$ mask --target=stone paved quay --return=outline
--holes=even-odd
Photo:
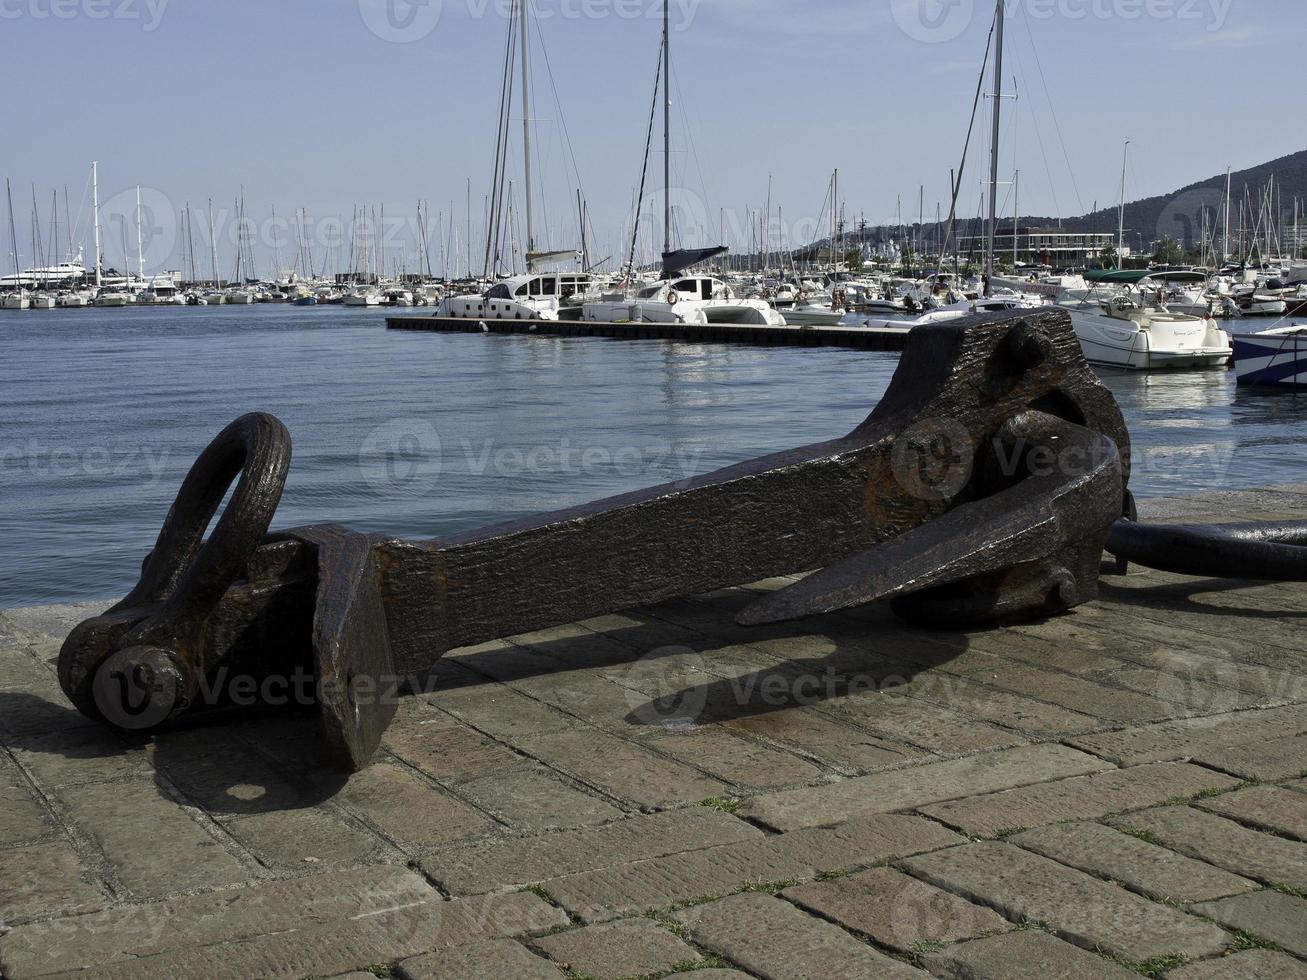
[[[1009,978],[1307,978],[1307,653],[1301,641],[1307,586],[1190,579],[1139,570],[1105,580],[1100,601],[1042,625],[960,634],[906,628],[878,607],[757,631],[734,627],[732,613],[770,582],[460,650],[441,664],[437,689],[405,700],[374,766],[348,780],[321,771],[312,713],[209,716],[150,739],[114,735],[85,721],[63,701],[52,666],[63,634],[98,607],[14,610],[0,619],[0,963],[5,977],[223,977],[584,978],[692,976],[696,979],[876,977]],[[1233,518],[1307,515],[1307,487],[1155,502],[1144,517]]]

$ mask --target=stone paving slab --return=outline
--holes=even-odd
[[[790,887],[781,892],[783,898],[857,933],[867,936],[879,946],[910,955],[918,948],[954,942],[1007,931],[1013,926],[989,908],[975,904],[890,868],[876,868],[864,872],[831,880]]]
[[[321,739],[311,712],[187,719],[152,737],[118,736],[84,719],[65,703],[52,666],[66,631],[106,603],[0,614],[0,973],[6,979],[42,975],[169,977],[478,976],[621,976],[680,971],[696,980],[810,976],[1067,977],[1296,977],[1306,965],[1307,819],[1307,659],[1298,629],[1307,586],[1202,580],[1139,570],[1104,579],[1101,600],[1040,624],[962,633],[905,626],[880,605],[754,631],[734,625],[734,612],[791,577],[456,650],[436,667],[430,692],[404,701],[372,767],[349,778],[321,770]],[[1233,508],[1298,517],[1307,511],[1307,487],[1174,503],[1175,513],[1204,516]]]
[[[644,807],[663,807],[694,803],[729,794],[728,784],[688,766],[657,755],[647,747],[591,730],[524,737],[515,741],[515,745],[551,767],[580,779],[620,799],[632,801]]]
[[[1174,806],[1114,817],[1109,821],[1116,827],[1145,833],[1165,846],[1191,857],[1264,882],[1307,890],[1307,843],[1286,839],[1247,828],[1231,820],[1190,807]]]
[[[67,788],[60,795],[70,822],[102,851],[114,875],[128,893],[136,897],[155,897],[206,885],[225,885],[260,877],[256,867],[228,847],[213,825],[204,823],[199,815],[172,798],[153,780],[132,780]]]
[[[1211,799],[1197,800],[1194,805],[1252,826],[1307,842],[1307,795],[1290,789],[1271,786],[1253,786],[1234,793],[1226,794]]]
[[[1228,746],[1254,743],[1307,732],[1307,703],[1288,706],[1213,715],[1204,718],[1179,720],[1066,739],[1069,743],[1121,765],[1138,765],[1144,763],[1192,758],[1195,753],[1221,750]]]
[[[936,885],[993,907],[1011,920],[1045,923],[1057,936],[1092,950],[1100,949],[1132,961],[1142,962],[1173,955],[1196,957],[1221,953],[1231,937],[1211,924],[1143,898],[1134,893],[1069,868],[1061,864],[1004,843],[992,842],[963,846],[904,861],[904,869]]]
[[[209,895],[156,907],[143,906],[16,930],[0,944],[0,962],[10,977],[41,976],[94,966],[96,976],[158,978],[213,976],[216,963],[222,975],[237,977],[274,976],[320,976],[394,961],[434,950],[497,936],[520,936],[566,925],[567,917],[535,896],[523,893],[447,902],[413,874],[392,869],[381,878],[370,872],[340,875],[325,881],[305,881]]]
[[[1175,798],[1190,798],[1200,793],[1234,788],[1239,782],[1230,777],[1188,764],[1154,764],[1063,780],[923,807],[920,811],[973,837],[995,837],[1007,832],[1070,820],[1091,818],[1143,808]]]
[[[1225,925],[1270,941],[1301,957],[1307,957],[1307,900],[1273,891],[1261,891],[1198,906],[1196,910]]]
[[[700,807],[626,818],[602,826],[528,837],[498,838],[434,852],[421,861],[423,870],[452,894],[477,894],[505,887],[529,885],[580,872],[595,871],[637,861],[739,842],[763,840],[760,830],[718,809]]]
[[[934,802],[1111,769],[1111,764],[1065,746],[1049,744],[1020,748],[899,769],[822,786],[754,797],[741,808],[740,814],[782,831],[821,825],[861,814],[907,810]]]
[[[100,885],[98,877],[84,866],[80,857],[67,841],[57,840],[52,842],[33,844],[0,852],[0,865],[4,870],[0,880],[0,919],[11,919],[39,917],[44,914],[67,914],[97,910],[109,902],[107,890]]]
[[[1098,823],[1070,823],[1021,833],[1009,838],[1010,842],[1069,866],[1120,884],[1156,900],[1167,902],[1196,902],[1209,901],[1260,889],[1255,882]]]
[[[1195,759],[1204,764],[1239,776],[1249,780],[1272,781],[1307,776],[1307,735],[1205,751],[1195,754]]]
[[[35,789],[29,781],[7,756],[0,754],[0,847],[16,845],[41,839],[52,835],[55,831],[55,823],[47,807],[42,804]]]
[[[0,962],[13,976],[72,971],[118,961],[133,961],[187,945],[203,947],[290,930],[304,921],[343,921],[377,909],[438,903],[441,897],[420,877],[404,869],[382,866],[353,873],[344,872],[180,898],[156,904],[126,905],[93,914],[15,927],[0,943]]]
[[[1307,980],[1307,964],[1279,952],[1263,949],[1252,949],[1215,959],[1189,964],[1166,973],[1167,980]]]
[[[674,934],[648,918],[635,918],[581,928],[544,937],[533,941],[532,945],[561,967],[597,980],[614,980],[665,973],[676,968],[689,969],[703,961],[699,954]]]
[[[948,980],[1048,980],[1053,977],[1063,980],[1135,980],[1139,975],[1118,964],[1038,930],[1028,929],[1000,936],[978,939],[929,952],[924,956],[924,963],[933,973]]]
[[[398,965],[397,974],[403,980],[486,980],[493,977],[516,978],[523,980],[563,980],[565,974],[547,960],[531,952],[518,943],[508,940],[499,940],[481,944],[459,946],[441,952],[408,959]]]
[[[727,894],[755,885],[782,882],[885,862],[958,843],[961,839],[950,830],[917,817],[898,815],[883,815],[850,821],[834,827],[808,829],[774,837],[682,853],[546,881],[541,886],[563,907],[583,921],[600,921],[622,915]]]
[[[730,897],[680,912],[675,915],[695,941],[759,976],[797,980],[828,980],[833,977],[921,978],[929,974],[881,954],[834,925],[812,917],[780,899],[760,894],[749,894]]]

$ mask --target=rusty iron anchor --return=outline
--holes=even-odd
[[[1103,546],[1126,497],[1130,441],[1118,405],[1087,366],[1065,312],[1051,310],[988,315],[914,329],[889,388],[868,419],[846,437],[745,462],[697,478],[439,540],[409,541],[327,525],[268,533],[290,462],[290,436],[274,417],[251,414],[235,421],[205,450],[186,479],[134,590],[109,611],[80,625],[67,639],[58,661],[62,687],[80,711],[113,725],[147,731],[211,698],[203,689],[217,673],[312,674],[331,763],[348,772],[367,765],[396,709],[398,678],[427,673],[448,650],[659,601],[813,569],[823,570],[743,612],[744,623],[771,622],[891,596],[902,615],[961,624],[1057,613],[1095,598]],[[202,533],[238,474],[231,501],[207,542]]]

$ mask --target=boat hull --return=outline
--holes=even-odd
[[[1219,368],[1228,364],[1233,354],[1227,335],[1210,321],[1187,317],[1156,318],[1143,327],[1133,321],[1071,310],[1072,323],[1087,360],[1093,364],[1127,370],[1174,370]]]
[[[1297,390],[1307,390],[1307,329],[1299,331],[1290,331],[1255,334],[1234,335],[1236,373],[1239,385]]]
[[[728,324],[776,326],[787,326],[786,319],[764,302],[756,300],[725,300],[682,301],[675,304],[655,301],[603,302],[584,304],[582,317],[584,321],[616,323],[627,322],[683,323],[699,325]]]

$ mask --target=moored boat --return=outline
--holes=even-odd
[[[1238,384],[1243,385],[1302,390],[1307,390],[1307,326],[1290,326],[1249,334],[1237,334],[1233,336],[1235,365]]]
[[[1101,289],[1067,292],[1056,304],[1068,312],[1087,360],[1094,364],[1130,370],[1199,369],[1222,367],[1228,363],[1233,353],[1230,337],[1213,319],[1172,312],[1165,307],[1148,305],[1126,293],[1104,294]]]

